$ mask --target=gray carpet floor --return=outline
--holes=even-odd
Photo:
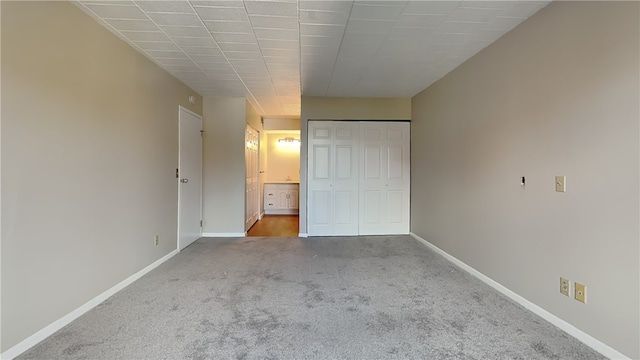
[[[268,238],[200,239],[176,256],[22,355],[18,359],[603,359],[600,355],[565,333],[456,267],[407,235],[391,237],[321,238]]]

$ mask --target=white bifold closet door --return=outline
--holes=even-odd
[[[410,158],[410,133],[409,124],[405,122],[361,122],[360,152],[359,197],[359,233],[362,235],[409,234]]]
[[[308,207],[308,234],[313,235],[358,235],[359,226],[358,209],[358,148],[359,130],[356,122],[324,122],[310,122],[308,136],[309,142]]]
[[[338,121],[309,121],[308,136],[309,145],[308,178],[308,233],[312,236],[357,235],[407,234],[409,230],[410,155],[410,128],[408,122],[380,122],[364,121],[360,122]]]

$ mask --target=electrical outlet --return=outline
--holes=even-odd
[[[570,280],[560,277],[560,292],[562,295],[569,296],[570,292],[570,288],[571,284]]]
[[[576,282],[575,285],[575,292],[574,296],[576,300],[580,302],[585,303],[587,302],[587,286]]]
[[[157,246],[159,245],[159,235],[155,235],[154,240],[154,245]]]

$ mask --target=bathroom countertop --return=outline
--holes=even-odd
[[[270,180],[263,183],[268,184],[299,184],[299,181],[297,180],[294,181],[294,180],[289,181],[285,180]]]

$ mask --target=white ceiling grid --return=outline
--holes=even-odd
[[[312,96],[365,97],[400,97],[413,96],[462,63],[546,5],[550,1],[497,1],[355,0],[177,0],[173,1],[157,0],[134,1],[80,0],[75,4],[110,30],[203,96],[246,96],[262,115],[300,115],[300,94]]]

